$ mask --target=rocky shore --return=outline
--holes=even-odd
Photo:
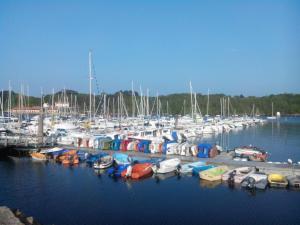
[[[11,209],[5,206],[0,206],[0,225],[41,225],[40,223],[36,221],[33,217],[29,217],[27,216],[18,209]]]

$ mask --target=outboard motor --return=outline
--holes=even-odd
[[[153,173],[155,173],[156,174],[158,169],[160,168],[160,162],[156,162],[155,165],[155,171],[153,168]]]
[[[231,185],[235,184],[234,183],[234,178],[236,174],[236,170],[234,170],[229,174],[228,183]]]
[[[156,165],[157,168],[160,168],[160,162],[157,162]]]
[[[179,176],[181,172],[181,168],[182,168],[180,164],[179,164],[176,169],[175,174],[176,172]]]
[[[248,183],[247,187],[250,189],[254,189],[255,187],[255,179],[253,177],[249,177],[248,179]]]

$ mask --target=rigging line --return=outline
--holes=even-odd
[[[92,66],[93,74],[93,78],[94,78],[96,82],[94,83],[96,83],[96,87],[98,95],[100,95],[100,90],[97,78],[96,77],[96,72],[95,67],[93,61],[92,62]]]
[[[95,114],[98,112],[100,105],[104,104],[103,103],[104,96],[104,92],[102,93],[101,94],[100,88],[96,75],[95,65],[94,64],[92,60],[93,79],[94,77],[97,91],[97,95],[99,96],[98,98],[99,100],[97,108]],[[100,96],[100,100],[99,98]]]

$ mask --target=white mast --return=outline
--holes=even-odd
[[[91,123],[92,119],[92,78],[93,80],[92,75],[92,53],[90,49],[89,54],[89,96],[90,94],[89,99],[89,120]]]
[[[40,105],[41,103],[41,110],[43,107],[43,88],[41,86],[41,100]]]
[[[208,89],[207,102],[207,111],[206,115],[208,116],[209,114],[209,89]]]
[[[1,103],[2,117],[4,120],[4,115],[3,102],[3,98],[4,100],[3,95],[4,97],[3,92],[3,88],[2,90],[2,94]]]
[[[140,87],[140,111],[141,115],[145,116],[144,115],[144,109],[143,106],[144,108],[143,97],[143,92],[141,86]]]
[[[169,108],[168,99],[167,102],[167,116],[169,116]]]
[[[94,91],[93,98],[93,117],[95,121],[96,113],[96,103],[95,105],[96,101],[95,93]]]
[[[197,115],[197,105],[196,92],[194,94],[194,109],[195,119]]]
[[[149,116],[149,89],[147,89],[147,93],[146,104],[146,115]]]
[[[52,90],[52,108],[51,106],[52,110],[52,122],[51,120],[52,123],[52,127],[54,124],[54,95],[55,97],[54,91],[54,87]]]
[[[135,112],[134,98],[134,93],[133,80],[132,83],[132,118],[134,118]]]
[[[104,103],[103,112],[103,117],[106,118],[106,94],[104,94],[104,101],[103,105]]]
[[[158,91],[157,94],[157,118],[159,118],[159,102]]]
[[[190,88],[191,102],[191,109],[192,119],[194,117],[193,106],[193,93],[191,81],[190,82]]]
[[[9,79],[9,92],[8,107],[8,115],[10,119],[11,116],[11,84]]]
[[[222,102],[222,98],[220,98],[220,115],[222,119],[223,117],[223,111]]]
[[[27,85],[27,107],[29,108],[30,107],[30,103],[29,90],[29,85]],[[27,115],[27,120],[29,117],[29,112]]]
[[[227,105],[228,109],[226,110],[228,110],[228,114],[227,117],[230,117],[230,99],[228,95],[228,102],[227,103],[228,107]],[[254,112],[254,111],[253,110],[253,112]]]

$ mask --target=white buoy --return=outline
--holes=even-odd
[[[292,164],[294,162],[290,159],[289,159],[286,161],[290,164]]]

